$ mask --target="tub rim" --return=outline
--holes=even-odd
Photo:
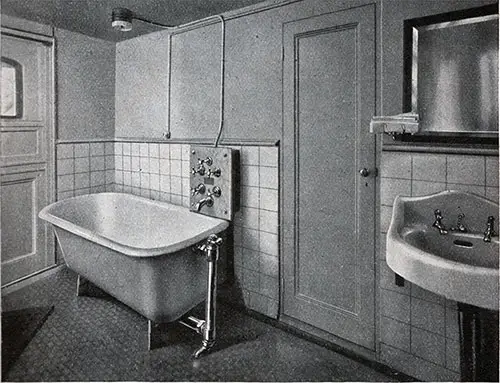
[[[145,258],[174,253],[196,244],[205,239],[212,233],[219,233],[229,227],[229,221],[200,214],[206,220],[211,221],[215,224],[213,228],[207,229],[192,237],[163,246],[152,248],[137,247],[123,244],[115,241],[86,229],[60,217],[53,215],[50,211],[57,206],[66,204],[71,200],[89,198],[98,195],[121,195],[138,200],[142,203],[157,205],[164,205],[171,209],[192,214],[198,214],[185,207],[162,201],[154,200],[132,194],[115,192],[100,192],[72,197],[52,203],[46,206],[39,212],[38,216],[53,225],[77,235],[97,244],[101,245],[129,256]]]

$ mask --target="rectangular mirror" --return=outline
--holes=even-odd
[[[436,140],[436,136],[447,136],[455,142],[462,140],[467,143],[498,141],[498,4],[494,5],[405,21],[405,80],[404,111],[418,113],[420,120],[420,131],[417,136],[433,136],[428,142],[436,141],[445,142],[445,137]],[[423,140],[417,137],[413,140]]]

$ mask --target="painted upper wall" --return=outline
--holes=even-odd
[[[58,140],[72,140],[102,138],[114,138],[115,112],[114,104],[115,86],[115,44],[113,43],[61,29],[55,29],[57,56],[57,64],[56,68],[57,78],[57,124]]]
[[[277,8],[229,20],[226,24],[224,130],[222,137],[228,139],[280,139],[282,127],[282,27],[284,23],[374,2],[369,0],[328,1],[322,0],[305,0]],[[172,138],[215,138],[219,125],[220,59],[220,25],[214,24],[172,36],[171,108]],[[116,105],[117,116],[116,135],[120,137],[147,137],[160,138],[167,122],[167,84],[168,35],[163,32],[119,43],[117,48]],[[403,66],[403,30],[404,20],[490,4],[493,0],[472,0],[450,1],[420,0],[405,1],[381,0],[377,4],[379,25],[377,31],[379,69],[377,73],[380,79],[377,84],[377,113],[393,114],[402,112]]]
[[[115,102],[116,118],[116,137],[151,137],[160,138],[165,130],[167,118],[168,70],[168,34],[163,31],[156,33],[145,35],[118,43],[116,47],[116,98]]]

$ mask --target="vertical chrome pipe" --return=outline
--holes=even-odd
[[[219,256],[219,247],[223,239],[215,235],[211,235],[207,241],[207,245],[205,251],[208,263],[207,296],[205,306],[205,321],[203,331],[203,339],[201,348],[194,353],[194,357],[198,358],[205,352],[212,348],[215,343],[216,331],[216,308],[217,286],[217,263]]]

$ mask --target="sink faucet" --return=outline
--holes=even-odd
[[[491,237],[493,237],[497,235],[495,231],[494,230],[494,222],[495,218],[493,216],[489,216],[487,222],[487,227],[485,232],[484,233],[483,241],[486,242],[491,242]]]
[[[452,227],[451,230],[454,231],[458,231],[463,233],[467,233],[468,231],[468,230],[463,223],[463,219],[465,218],[465,214],[461,213],[460,213],[457,218],[457,227]]]
[[[432,226],[437,228],[442,236],[448,233],[448,229],[447,231],[442,221],[443,218],[441,212],[439,209],[434,210],[435,220]]]
[[[194,207],[198,213],[204,205],[205,206],[212,207],[214,203],[214,199],[213,199],[212,195],[208,195],[208,196],[204,198],[199,200],[194,206]]]

